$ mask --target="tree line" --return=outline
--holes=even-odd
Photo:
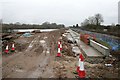
[[[3,34],[5,32],[10,32],[14,29],[58,29],[63,28],[66,26],[63,24],[59,24],[47,22],[42,23],[41,25],[37,24],[21,24],[18,22],[14,23],[15,24],[11,23],[9,24],[3,23],[2,26],[2,30]]]
[[[119,34],[120,30],[120,24],[116,24],[115,26],[115,24],[107,25],[102,25],[102,24],[104,21],[103,16],[99,13],[97,14],[96,14],[93,16],[91,16],[84,20],[81,24],[81,26],[80,26],[77,24],[70,27],[73,28],[77,28],[89,31],[102,33],[107,34],[114,35],[120,37],[120,32]]]

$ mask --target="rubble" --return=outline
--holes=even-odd
[[[72,46],[72,51],[75,55],[76,56],[81,53],[80,49],[76,46],[74,46],[73,48]]]
[[[110,57],[104,58],[85,58],[85,63],[84,61],[85,66],[86,74],[87,72],[87,77],[94,78],[109,78],[109,77],[113,78],[111,77],[115,78],[113,77],[118,78],[119,77],[118,74],[117,70],[118,72],[119,70],[118,71],[119,67],[115,65],[119,64],[119,61],[116,60],[118,60],[116,56],[115,58],[112,54]],[[66,38],[63,38],[64,42],[66,42],[65,45],[64,49],[65,48],[66,49],[70,49],[71,51],[71,49],[69,46],[68,48],[68,44],[70,46],[72,47],[72,52],[76,53],[75,52],[73,49],[75,44],[74,44],[71,42],[67,42]],[[67,60],[65,60],[69,63],[69,59],[68,62]],[[75,72],[72,73],[75,74]],[[105,75],[108,74],[110,75]],[[67,56],[69,56],[68,54]],[[109,66],[111,67],[108,67]]]
[[[112,67],[112,64],[105,64],[105,66],[110,67]]]

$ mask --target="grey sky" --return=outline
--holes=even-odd
[[[97,13],[101,13],[103,15],[104,19],[104,24],[108,24],[117,23],[118,17],[118,1],[120,0],[18,0],[3,0],[1,1],[0,1],[2,4],[2,16],[3,22],[7,22],[11,23],[13,22],[30,23],[38,23],[40,24],[46,21],[60,23],[62,23],[68,26],[69,25],[78,24],[76,23],[80,24],[82,21],[90,16],[92,16]]]

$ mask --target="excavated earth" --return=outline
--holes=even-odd
[[[20,36],[11,41],[7,41],[9,42],[7,43],[2,44],[6,46],[6,44],[11,45],[11,43],[15,43],[15,52],[9,52],[8,54],[4,53],[4,48],[6,47],[3,47],[2,58],[2,77],[5,78],[76,78],[77,75],[76,70],[78,63],[78,57],[75,57],[73,52],[72,51],[71,43],[69,43],[66,37],[62,37],[62,40],[61,40],[63,48],[62,53],[62,57],[56,57],[57,53],[58,44],[57,43],[59,39],[65,31],[66,30],[62,29],[58,30],[49,32],[35,33],[33,34],[29,37]],[[89,78],[118,78],[119,76],[119,70],[120,72],[119,63],[120,61],[113,56],[114,57],[104,59],[90,58],[85,58],[84,65],[86,73],[86,77]],[[112,64],[112,66],[105,66],[105,64]]]

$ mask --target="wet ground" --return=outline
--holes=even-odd
[[[51,45],[52,41],[51,40],[52,32],[48,33],[39,33],[35,34],[32,36],[28,38],[26,38],[22,36],[15,40],[16,43],[26,44],[27,45],[25,49],[21,51],[18,50],[13,53],[7,54],[3,54],[3,58],[2,56],[3,62],[3,78],[40,78],[38,77],[48,78],[55,77],[55,75],[53,71],[53,66],[51,64],[52,61],[54,61],[55,55],[53,55],[57,50],[58,49],[51,51],[52,48],[54,48],[49,46],[54,46],[56,45],[54,44]],[[60,33],[54,32],[58,34],[57,36],[59,37],[60,35]],[[57,38],[55,40],[57,43]],[[51,53],[52,52],[54,53]]]
[[[62,37],[62,44],[63,48],[62,53],[62,57],[56,57],[57,51],[58,46],[57,43],[63,32],[64,34],[65,30],[58,30],[56,31],[41,33],[32,34],[32,36],[28,37],[21,36],[14,40],[15,44],[16,42],[15,48],[16,46],[16,51],[13,53],[11,53],[7,54],[3,53],[2,60],[2,77],[5,78],[74,78],[77,76],[76,71],[78,63],[78,59],[72,51],[72,48],[74,44],[69,43],[66,37]],[[119,73],[117,72],[120,70],[119,66],[118,68],[119,62],[117,58],[113,56],[112,57],[104,59],[102,58],[85,58],[84,65],[86,73],[86,77],[89,78],[117,78],[119,77]],[[104,64],[112,64],[112,66],[107,66]]]

